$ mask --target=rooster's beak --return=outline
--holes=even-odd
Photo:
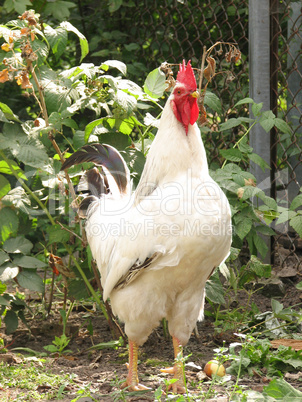
[[[194,98],[198,98],[199,95],[197,91],[193,91],[195,92],[191,93],[191,96]]]

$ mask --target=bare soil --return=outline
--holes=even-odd
[[[89,350],[90,347],[99,343],[112,341],[113,337],[107,322],[104,317],[94,312],[92,306],[82,306],[78,305],[72,312],[67,324],[66,335],[72,338],[68,347],[73,353],[47,358],[47,368],[53,373],[76,374],[75,380],[81,387],[89,384],[91,395],[98,401],[110,401],[119,400],[116,395],[119,389],[119,381],[125,379],[127,374],[126,364],[128,357],[126,346],[116,349],[108,348],[101,350]],[[38,352],[45,352],[43,346],[50,345],[56,336],[62,336],[62,328],[59,311],[63,303],[57,302],[49,317],[45,318],[41,313],[37,313],[34,318],[29,318],[28,322],[31,332],[22,323],[14,334],[10,335],[0,334],[9,352],[1,357],[10,364],[19,364],[13,349],[18,347],[29,348]],[[173,351],[171,339],[165,335],[162,326],[152,333],[148,340],[140,349],[139,377],[141,382],[153,390],[138,397],[125,393],[127,401],[154,401],[154,391],[162,384],[166,374],[160,373],[160,369],[167,364],[172,365],[173,361]],[[213,319],[207,317],[202,323],[198,323],[198,334],[193,333],[189,342],[184,351],[184,355],[191,355],[188,360],[203,369],[206,362],[212,359],[214,354],[213,349],[223,345],[223,340],[228,344],[238,340],[231,331],[218,334],[214,331]],[[297,272],[295,278],[287,278],[283,281],[285,294],[276,298],[287,307],[301,303],[301,292],[295,288],[295,284],[301,280],[301,273]],[[240,385],[245,384],[248,388],[261,392],[267,381],[265,375],[261,378],[257,374],[253,377],[245,377],[240,381]],[[202,371],[198,368],[186,367],[186,374],[189,390],[193,394],[199,391],[196,387]],[[261,312],[271,310],[271,296],[262,291],[258,293],[252,298]],[[19,390],[0,390],[0,401],[13,400]],[[237,301],[232,304],[234,309],[237,305],[244,305],[248,302],[246,293],[241,292]],[[67,393],[62,401],[70,401],[76,397],[77,389],[67,388]],[[30,305],[34,311],[41,310],[41,300],[31,300]],[[215,401],[227,401],[222,388],[216,390],[220,391],[221,399],[216,397]],[[87,329],[90,318],[93,329],[92,335]],[[290,382],[296,387],[301,388],[301,382]],[[204,391],[208,388],[209,382],[205,381],[203,387]],[[81,401],[91,401],[91,398],[82,398]],[[206,310],[212,308],[206,303]],[[42,386],[40,392],[44,392]]]

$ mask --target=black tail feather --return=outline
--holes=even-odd
[[[106,167],[114,179],[118,186],[120,192],[123,193],[126,191],[128,182],[128,169],[126,164],[119,152],[111,146],[103,144],[90,144],[84,146],[69,157],[63,164],[61,170],[65,170],[74,165],[86,162],[92,162],[98,166],[102,166]],[[98,185],[101,186],[101,181],[98,177],[97,182],[99,179]],[[96,172],[90,174],[96,178]]]
[[[80,181],[77,187],[77,191],[85,192],[89,192],[91,194],[95,196],[100,196],[109,192],[108,181],[105,182],[105,178],[103,173],[99,171],[99,169],[95,167],[93,169],[86,171],[80,180]]]

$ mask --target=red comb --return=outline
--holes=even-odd
[[[178,71],[177,77],[177,81],[186,85],[190,90],[195,91],[197,87],[196,81],[193,70],[191,66],[191,61],[189,60],[187,65],[186,67],[185,60],[183,60],[183,62],[180,66],[179,73]]]

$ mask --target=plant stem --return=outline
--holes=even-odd
[[[2,150],[0,150],[0,155],[10,168],[11,172],[19,182],[24,189],[28,192],[41,208],[44,211],[52,225],[55,225],[55,222],[53,218],[50,214],[48,210],[45,206],[41,201],[27,185],[22,178],[18,176],[18,175],[14,169],[8,158],[7,158]]]
[[[240,143],[249,133],[255,124],[258,123],[258,119],[256,119],[253,123],[246,131],[242,137],[234,144],[232,148],[236,148]],[[227,161],[228,160],[225,160],[221,168],[222,169],[223,169]]]
[[[15,170],[13,168],[8,158],[7,158],[2,150],[0,150],[0,155],[10,168],[11,172],[16,178],[20,183],[24,189],[28,192],[46,214],[49,220],[52,225],[56,225],[56,222],[50,214],[48,210],[41,201],[26,184],[23,179],[19,177]],[[108,315],[106,310],[104,306],[101,302],[91,285],[87,278],[78,262],[74,256],[71,249],[66,243],[62,243],[68,253],[73,261],[75,265],[82,277],[85,283],[93,297],[101,309],[107,321],[108,319]]]
[[[43,92],[34,68],[32,64],[32,62],[28,62],[28,66],[39,92],[39,96],[40,100],[39,105],[44,118],[46,127],[50,127],[47,109]],[[62,163],[63,164],[65,160],[63,155],[58,145],[55,140],[52,132],[49,132],[48,135],[49,138]],[[67,170],[64,170],[66,179],[68,184],[69,190],[71,194],[73,199],[76,200],[76,195],[70,178],[68,174]]]

